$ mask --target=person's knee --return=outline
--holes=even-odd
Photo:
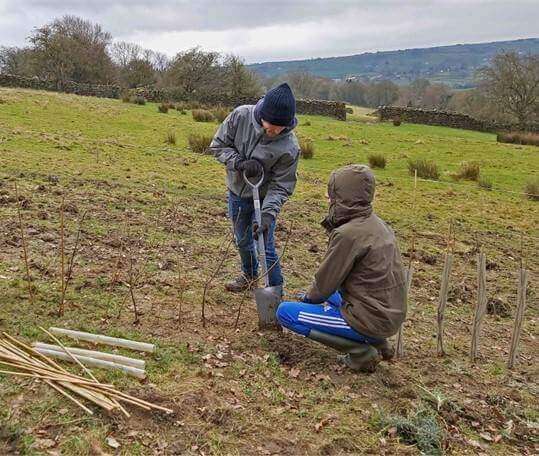
[[[294,303],[290,302],[283,301],[278,307],[276,312],[276,316],[278,320],[281,325],[290,329],[294,320],[291,314],[291,308]]]

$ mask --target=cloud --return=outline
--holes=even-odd
[[[171,55],[195,46],[205,49],[240,55],[249,62],[344,55],[370,51],[418,47],[465,42],[491,41],[536,36],[536,25],[539,21],[539,5],[536,0],[523,0],[512,3],[510,8],[505,0],[364,0],[275,0],[268,2],[257,0],[213,0],[181,1],[165,0],[155,2],[148,0],[71,0],[0,0],[0,45],[22,45],[33,28],[65,14],[74,14],[99,23],[118,40],[134,41],[142,45]]]

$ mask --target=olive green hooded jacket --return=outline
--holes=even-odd
[[[328,192],[330,199],[329,215],[322,224],[329,231],[329,244],[324,258],[317,272],[313,283],[307,294],[307,299],[314,303],[323,303],[335,290],[340,290],[343,300],[341,311],[347,323],[361,334],[376,338],[386,338],[395,334],[405,319],[406,313],[406,299],[405,276],[400,254],[393,231],[373,212],[372,205],[375,189],[375,179],[373,173],[366,165],[349,165],[333,172],[328,183]]]

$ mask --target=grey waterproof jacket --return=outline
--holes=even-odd
[[[255,118],[255,105],[243,105],[233,110],[220,126],[210,145],[210,150],[217,160],[225,165],[227,173],[226,178],[227,187],[234,194],[243,198],[252,198],[252,192],[249,186],[244,183],[243,176],[235,168],[236,161],[244,159],[257,159],[262,165],[264,169],[264,180],[260,189],[260,195],[263,199],[262,211],[276,217],[283,205],[294,191],[297,179],[296,174],[299,155],[299,147],[297,139],[293,131],[295,124],[274,138],[268,137],[262,127]]]
[[[329,180],[328,191],[331,203],[328,216],[323,223],[330,233],[329,244],[324,258],[317,272],[313,283],[307,294],[307,299],[314,303],[322,303],[334,292],[339,289],[343,297],[342,314],[347,323],[361,334],[376,338],[386,338],[395,334],[405,319],[407,307],[406,302],[405,274],[398,246],[393,231],[373,211],[371,203],[374,196],[375,180],[371,170],[364,165],[350,165],[333,172]]]

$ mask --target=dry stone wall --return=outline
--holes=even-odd
[[[70,81],[62,82],[57,82],[40,79],[36,77],[31,78],[6,74],[0,74],[0,87],[11,87],[26,88],[38,90],[42,90],[55,91],[75,94],[80,95],[110,98],[119,98],[121,90],[118,86],[108,85],[98,85],[94,84],[78,83]]]
[[[57,82],[40,79],[36,77],[30,78],[6,74],[0,74],[0,87],[14,87],[63,92],[80,95],[111,98],[120,98],[122,88],[114,85],[99,85],[71,82]],[[297,112],[300,114],[319,115],[333,117],[340,120],[346,120],[346,113],[345,104],[341,102],[318,100],[297,100]],[[150,102],[172,101],[187,101],[183,95],[174,89],[160,89],[149,87],[143,87],[130,90],[134,95],[140,95]],[[232,99],[221,94],[213,94],[197,101],[214,105],[237,106],[243,104],[249,104],[256,103],[257,99]]]
[[[444,126],[455,128],[480,131],[491,132],[509,128],[507,125],[501,125],[476,119],[464,114],[453,113],[434,110],[429,110],[414,108],[391,106],[380,106],[377,111],[380,121],[386,121],[398,119],[404,122],[429,125]]]
[[[298,114],[319,115],[333,117],[339,120],[346,120],[346,108],[345,103],[336,101],[315,100],[305,99],[298,99],[296,105]],[[149,87],[144,87],[131,90],[134,94],[143,96],[146,100],[155,102],[168,101],[186,101],[172,89],[160,89]],[[248,98],[234,99],[220,94],[216,94],[196,101],[213,105],[236,106],[247,104],[255,104],[259,99]]]
[[[333,117],[339,120],[346,121],[346,108],[345,103],[335,101],[313,100],[297,100],[297,110],[299,114],[318,115]]]

